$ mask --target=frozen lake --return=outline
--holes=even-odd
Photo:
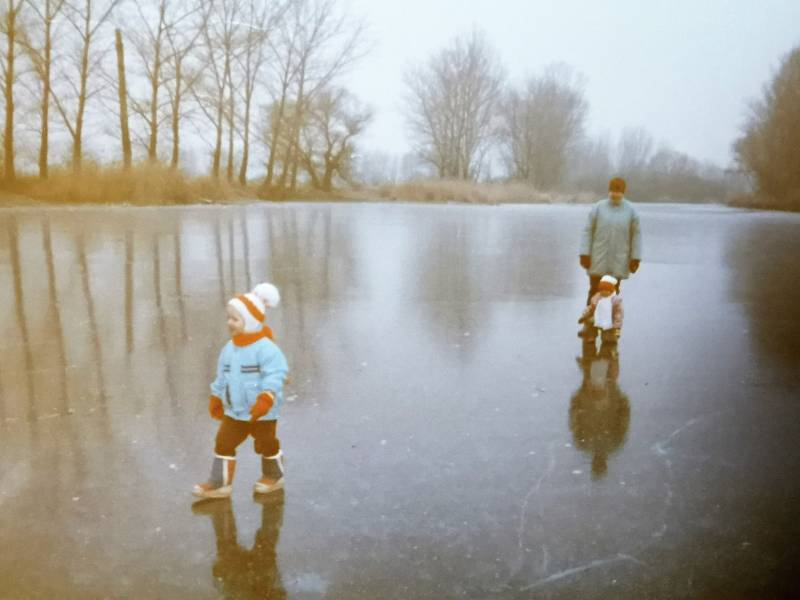
[[[86,598],[756,598],[781,597],[796,589],[800,554],[800,215],[742,211],[712,206],[640,205],[645,253],[639,273],[623,284],[627,317],[617,359],[582,360],[576,321],[585,298],[587,280],[577,261],[578,238],[589,207],[338,204],[277,204],[227,207],[0,209],[0,598]],[[229,297],[265,279],[278,284],[284,303],[267,317],[293,369],[279,431],[287,462],[287,490],[260,504],[250,494],[260,466],[250,441],[241,446],[233,499],[192,507],[191,485],[207,476],[216,425],[206,413],[208,388],[226,332],[223,306]]]

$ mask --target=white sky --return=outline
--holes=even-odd
[[[712,160],[724,166],[731,161],[731,144],[738,135],[750,99],[757,97],[785,54],[800,42],[800,0],[390,0],[349,0],[352,13],[365,16],[374,48],[347,76],[347,87],[376,110],[375,120],[362,141],[364,149],[403,153],[410,149],[402,117],[403,73],[409,65],[421,62],[456,35],[477,28],[484,31],[505,64],[511,83],[520,82],[552,62],[565,62],[584,75],[589,106],[588,133],[612,135],[625,126],[645,126],[657,140],[700,159]]]

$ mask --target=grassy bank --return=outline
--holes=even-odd
[[[162,165],[138,165],[128,170],[117,167],[101,167],[89,164],[78,173],[68,169],[53,170],[47,180],[31,177],[19,177],[12,186],[6,185],[0,190],[3,205],[50,204],[57,205],[92,204],[173,205],[207,203],[236,203],[255,199],[272,200],[384,201],[433,202],[458,202],[483,204],[587,202],[596,199],[595,194],[585,193],[541,192],[526,184],[512,183],[478,183],[459,181],[420,181],[389,185],[352,187],[329,192],[306,188],[300,188],[292,192],[276,189],[267,189],[259,182],[244,186],[224,178],[191,177]]]
[[[104,167],[90,164],[83,167],[79,174],[69,169],[53,169],[46,180],[25,176],[19,177],[12,185],[4,184],[0,190],[3,205],[26,205],[37,204],[60,205],[89,204],[174,205],[208,203],[230,203],[251,201],[255,198],[270,200],[301,199],[344,199],[340,192],[325,194],[315,190],[298,190],[290,195],[281,190],[267,190],[259,182],[247,185],[227,181],[224,177],[217,179],[210,177],[190,177],[181,171],[162,165],[139,164],[127,170],[120,167]]]
[[[281,201],[306,201],[393,202],[497,204],[526,203],[546,204],[561,203],[587,203],[595,201],[604,194],[595,192],[539,191],[529,184],[508,182],[481,183],[452,180],[426,180],[371,186],[354,186],[329,192],[303,187],[293,191],[265,188],[259,180],[247,185],[209,177],[191,177],[179,170],[173,170],[164,165],[144,163],[128,169],[88,164],[78,174],[69,169],[53,169],[47,180],[22,175],[11,185],[0,185],[0,206],[97,204],[102,205],[174,205],[251,202],[255,199]],[[785,206],[752,197],[739,197],[731,204],[758,208],[787,210]]]
[[[459,181],[420,181],[388,185],[351,187],[328,192],[302,187],[294,191],[264,188],[260,181],[247,185],[209,177],[190,177],[181,171],[158,164],[140,164],[128,169],[86,164],[79,174],[64,168],[51,170],[48,179],[41,181],[38,177],[20,176],[12,185],[4,184],[0,189],[0,204],[10,206],[38,204],[57,205],[96,204],[169,205],[246,202],[254,199],[273,200],[381,201],[433,202],[459,202],[480,204],[589,202],[596,199],[596,194],[588,193],[541,192],[526,184],[512,183],[478,183]]]

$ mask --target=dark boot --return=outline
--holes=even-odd
[[[254,485],[254,492],[264,494],[274,492],[284,488],[284,474],[282,453],[280,450],[276,455],[268,457],[262,455],[262,478],[257,481]]]
[[[195,496],[206,499],[230,497],[234,475],[236,463],[235,457],[224,457],[215,455],[212,464],[211,474],[207,482],[195,485],[192,492]]]

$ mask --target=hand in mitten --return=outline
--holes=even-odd
[[[585,269],[589,269],[591,265],[591,257],[588,255],[580,255],[580,265]]]
[[[632,259],[629,264],[629,269],[631,273],[635,273],[638,269],[640,264],[640,260],[638,259]]]
[[[254,422],[268,413],[272,407],[274,402],[274,395],[270,392],[262,392],[257,398],[255,404],[250,408],[251,422]]]
[[[210,416],[214,419],[218,420],[222,420],[224,413],[223,405],[222,400],[218,397],[213,395],[209,397],[209,404],[208,408]]]

